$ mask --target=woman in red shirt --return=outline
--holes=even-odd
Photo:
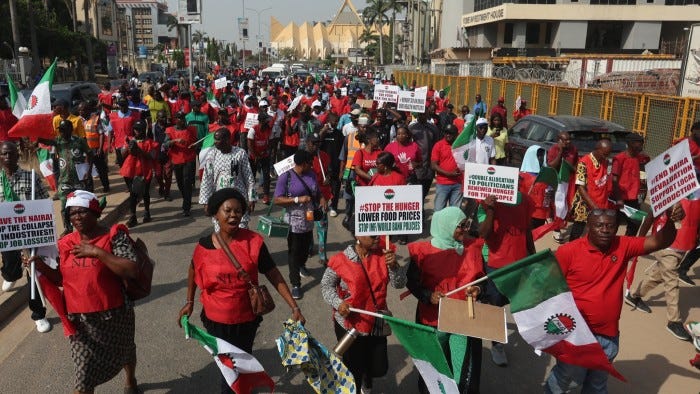
[[[139,199],[143,197],[144,208],[145,212],[143,222],[146,223],[151,221],[150,210],[150,186],[156,157],[159,151],[159,144],[152,139],[146,137],[147,124],[143,120],[139,120],[133,125],[134,138],[128,141],[128,145],[122,149],[122,156],[124,159],[120,172],[124,179],[130,194],[129,201],[131,216],[127,223],[127,227],[132,227],[137,225],[136,210]]]
[[[228,247],[246,274],[241,274],[227,256],[218,240],[217,234],[210,234],[200,239],[196,247],[188,270],[186,303],[179,312],[178,324],[183,315],[191,316],[194,308],[196,288],[201,288],[200,299],[202,305],[201,320],[208,333],[224,340],[248,353],[252,353],[253,343],[262,318],[253,313],[248,291],[249,286],[246,275],[255,286],[259,284],[259,274],[264,274],[292,311],[292,319],[303,324],[305,320],[282,275],[276,267],[262,236],[252,231],[239,227],[243,214],[247,209],[246,199],[241,193],[231,188],[217,190],[208,200],[207,213],[216,220],[220,228],[218,234]],[[232,392],[222,375],[221,382],[221,392]]]
[[[56,286],[62,287],[68,319],[73,323],[74,334],[69,334],[71,354],[75,369],[75,393],[93,393],[95,387],[111,380],[124,370],[125,374],[124,393],[138,393],[136,371],[135,318],[133,302],[124,295],[123,280],[137,278],[138,272],[136,251],[124,225],[115,225],[110,228],[104,227],[97,221],[103,209],[94,194],[83,190],[77,190],[67,195],[64,214],[76,230],[60,239],[58,243],[59,263],[56,269],[51,268],[38,256],[34,259],[38,271]]]
[[[368,186],[372,178],[376,171],[377,166],[376,162],[379,155],[382,152],[379,146],[379,140],[378,135],[375,129],[371,127],[368,127],[364,133],[357,133],[355,137],[361,144],[364,144],[364,148],[358,150],[354,156],[351,169],[355,171],[356,176],[355,178],[357,186]]]
[[[396,140],[390,143],[386,146],[385,151],[393,154],[397,168],[403,175],[408,183],[412,184],[418,182],[415,178],[415,169],[422,161],[420,148],[417,143],[412,140],[412,135],[406,126],[399,126],[396,132]]]
[[[396,170],[395,165],[394,156],[388,152],[380,152],[376,161],[376,172],[370,181],[369,186],[384,186],[405,185],[406,181],[404,176],[400,172]]]
[[[481,252],[484,241],[467,237],[468,226],[466,216],[459,207],[447,207],[433,214],[430,231],[432,237],[430,241],[414,242],[408,245],[410,260],[407,273],[407,287],[418,300],[416,315],[416,322],[437,328],[440,299],[447,293],[483,276],[483,260]],[[453,342],[447,339],[450,335],[454,339],[467,341],[467,353],[462,366],[461,380],[457,382],[460,393],[468,393],[479,392],[482,345],[480,339],[470,337],[466,338],[446,333],[439,333],[445,336],[440,342],[450,344],[444,350],[449,360],[449,347]],[[481,287],[474,285],[452,295],[448,298],[465,299],[468,295],[476,299],[481,293]],[[428,393],[423,379],[419,376],[419,393]]]

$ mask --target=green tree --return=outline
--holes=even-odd
[[[176,69],[181,69],[185,67],[185,56],[183,51],[178,49],[179,50],[174,50],[172,53],[172,60],[176,65]]]
[[[363,17],[366,24],[371,26],[374,25],[379,36],[379,61],[380,65],[384,65],[383,46],[383,26],[389,22],[387,14],[390,10],[389,6],[391,2],[388,0],[369,0],[367,6],[363,11]]]
[[[167,14],[166,27],[167,25],[168,32],[172,31],[174,29],[176,33],[176,37],[177,47],[180,47],[180,26],[177,19],[174,15],[170,14]]]
[[[297,56],[296,50],[294,48],[290,47],[285,47],[287,48],[281,48],[279,51],[279,57],[283,59],[296,60]]]

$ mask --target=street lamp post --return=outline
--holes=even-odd
[[[274,7],[267,7],[267,8],[260,10],[250,8],[246,8],[246,10],[252,11],[256,13],[257,14],[258,24],[258,34],[257,36],[259,41],[257,42],[262,43],[261,24],[260,15],[264,12],[272,9]],[[261,62],[260,60],[260,56],[261,48],[259,43],[258,48],[258,65],[259,67]]]

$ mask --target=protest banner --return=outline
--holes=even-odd
[[[292,155],[274,164],[273,166],[276,173],[279,176],[293,168],[295,164],[294,161],[294,155]]]
[[[57,241],[55,223],[57,219],[54,214],[52,201],[48,199],[34,200],[7,202],[0,203],[0,251],[16,250],[55,245]]]
[[[347,87],[344,87],[340,88],[341,92],[341,96],[347,96],[348,94],[348,89]]]
[[[519,174],[518,168],[501,166],[471,163],[466,163],[465,168],[464,191],[464,197],[482,200],[490,195],[494,195],[499,202],[510,203],[517,203],[517,197]]]
[[[647,183],[652,211],[655,217],[695,191],[700,187],[696,177],[687,138],[670,148],[652,160],[645,166],[647,177]]]
[[[422,234],[422,216],[423,208],[422,189],[420,185],[411,185],[407,186],[359,186],[355,188],[355,234],[363,236],[380,235],[416,234]]]
[[[256,113],[247,113],[244,124],[244,127],[247,129],[253,128],[254,126],[258,125],[258,114]]]
[[[421,113],[425,112],[427,92],[427,87],[425,90],[407,91],[398,91],[398,101],[397,110],[400,111],[418,112]]]
[[[214,81],[215,89],[222,89],[226,87],[227,85],[227,81],[226,77],[222,77],[222,78],[217,79]]]
[[[396,103],[398,99],[399,91],[400,91],[399,87],[394,85],[379,84],[375,86],[373,98],[375,101],[382,102],[387,102]]]

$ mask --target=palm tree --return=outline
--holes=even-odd
[[[390,0],[369,0],[367,6],[363,11],[363,17],[366,24],[375,26],[379,35],[379,43],[380,65],[384,65],[383,46],[383,33],[382,28],[388,21],[387,12],[391,11],[389,9]]]
[[[174,29],[175,29],[177,46],[181,48],[180,37],[180,27],[177,18],[171,14],[167,14],[166,26],[169,32],[170,32]]]

